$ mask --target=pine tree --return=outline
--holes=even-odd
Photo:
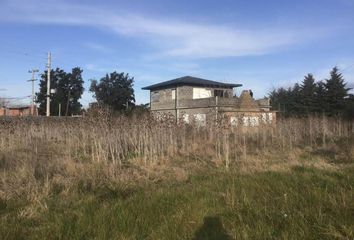
[[[345,99],[346,106],[345,104],[345,106],[344,117],[348,119],[349,120],[354,120],[354,94],[350,94],[347,96],[349,97]]]
[[[350,88],[346,88],[346,84],[342,75],[336,66],[330,72],[330,78],[325,80],[325,82],[321,81],[316,83],[312,74],[306,75],[301,85],[296,83],[294,86],[287,89],[281,88],[273,89],[269,96],[270,97],[273,110],[277,110],[284,113],[284,116],[299,116],[308,113],[325,113],[328,115],[336,115],[340,114],[349,118],[354,115],[354,110],[353,108],[354,104],[353,95],[347,95]]]
[[[327,112],[331,115],[336,115],[344,111],[345,105],[345,98],[348,94],[349,88],[346,88],[346,83],[345,83],[342,75],[339,71],[337,67],[334,67],[330,73],[330,78],[326,80],[325,84],[326,92],[326,108]]]
[[[300,115],[302,111],[301,96],[301,88],[299,84],[297,83],[295,83],[293,87],[288,89],[289,94],[288,105],[288,115],[291,116],[296,115]]]
[[[273,110],[276,110],[280,112],[285,112],[286,108],[286,106],[288,103],[289,98],[289,94],[288,90],[282,87],[281,87],[277,89],[273,89],[272,92],[269,93],[269,96],[271,104]]]
[[[320,113],[321,113],[325,112],[327,108],[326,105],[326,90],[325,83],[322,81],[320,81],[316,83],[315,96],[315,112]]]
[[[307,114],[310,113],[315,112],[316,108],[316,101],[315,97],[316,87],[315,80],[312,74],[309,73],[309,74],[305,76],[303,81],[300,87],[301,100],[301,104],[302,112]]]

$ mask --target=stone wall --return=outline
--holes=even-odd
[[[196,109],[183,109],[179,110],[179,119],[185,122],[186,123],[198,123],[202,125],[204,125],[208,122],[214,121],[216,119],[216,115],[215,108],[200,108]]]
[[[269,112],[229,112],[223,113],[224,119],[226,121],[230,124],[234,126],[255,127],[263,125],[271,125],[276,123],[276,112],[271,112],[267,111]]]
[[[260,107],[258,103],[251,97],[250,92],[247,90],[243,90],[241,94],[239,100],[239,109],[243,110],[252,111],[260,111]]]

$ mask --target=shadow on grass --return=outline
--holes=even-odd
[[[219,217],[209,216],[204,218],[204,222],[202,226],[195,232],[194,240],[233,240],[233,238],[229,235],[228,235],[226,231],[223,227],[222,223]]]

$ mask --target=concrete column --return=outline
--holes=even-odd
[[[176,86],[175,93],[175,103],[176,117],[176,121],[178,124],[179,116],[179,105],[178,100],[179,96],[178,91],[178,86]]]
[[[216,113],[215,117],[217,122],[218,118],[218,96],[216,96],[215,103],[215,107],[216,105],[215,110],[215,115]]]

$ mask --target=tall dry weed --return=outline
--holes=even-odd
[[[313,117],[301,119],[279,119],[276,125],[267,125],[245,128],[241,126],[233,127],[222,121],[218,123],[210,123],[204,127],[177,123],[172,119],[167,117],[158,121],[147,115],[136,117],[113,116],[105,114],[98,117],[74,118],[12,118],[0,120],[0,199],[5,200],[25,197],[27,201],[37,202],[51,194],[66,194],[77,191],[90,191],[103,187],[113,188],[119,184],[124,185],[130,182],[142,182],[164,178],[167,173],[174,178],[186,179],[187,171],[176,168],[165,168],[175,159],[181,159],[198,164],[205,162],[213,162],[226,168],[235,167],[247,169],[264,168],[266,161],[263,156],[283,156],[290,152],[305,149],[315,152],[332,153],[334,161],[338,158],[345,162],[353,162],[354,156],[354,123],[335,118]]]

